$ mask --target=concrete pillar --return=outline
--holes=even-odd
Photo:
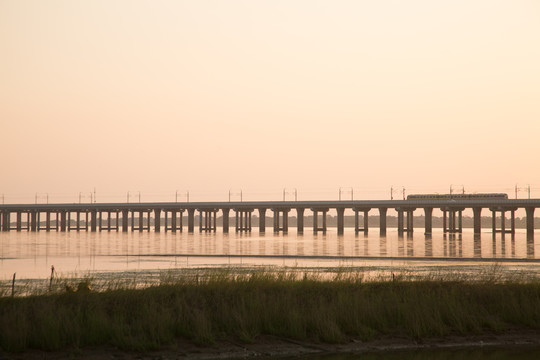
[[[280,213],[278,209],[275,209],[273,210],[274,214],[274,219],[273,223],[274,227],[274,231],[275,233],[279,232],[280,227],[279,226],[279,221],[280,223],[279,217],[280,219]]]
[[[355,234],[358,234],[359,232],[359,220],[358,209],[353,209],[354,213],[354,222]]]
[[[154,222],[155,232],[160,232],[161,224],[161,209],[157,208],[155,208],[154,211]]]
[[[38,231],[37,230],[37,211],[31,211],[31,218],[30,227],[32,232]]]
[[[122,232],[127,232],[129,228],[129,210],[125,209],[123,209],[122,212]],[[94,229],[93,231],[95,231]]]
[[[189,233],[193,233],[194,231],[194,219],[195,209],[187,209],[188,211],[188,231]]]
[[[403,210],[399,209],[396,209],[398,214],[397,218],[398,222],[397,227],[398,225],[398,234],[403,234],[404,230],[404,217]]]
[[[77,213],[76,220],[76,230],[79,231],[80,231],[80,211],[75,212]]]
[[[50,231],[51,223],[50,211],[47,211],[46,214],[46,231],[48,232]]]
[[[527,207],[526,209],[525,207],[526,213],[527,235],[527,239],[530,240],[534,239],[534,216],[535,208],[533,207]]]
[[[314,210],[312,210],[313,212],[313,231],[315,235],[317,233],[319,228],[318,225],[318,211]]]
[[[222,218],[223,233],[229,233],[229,215],[230,209],[228,208],[223,208],[222,211]]]
[[[296,209],[297,213],[297,233],[299,234],[303,234],[304,228],[304,208],[298,208]]]
[[[380,235],[386,235],[387,222],[386,221],[387,208],[379,208],[380,220]]]
[[[288,210],[283,210],[283,230],[282,230],[284,234],[288,233]]]
[[[511,212],[511,233],[514,234],[515,234],[515,210],[512,209]]]
[[[97,230],[97,211],[95,210],[91,210],[90,213],[90,231],[92,232],[96,232]]]
[[[407,233],[412,233],[414,229],[414,221],[413,210],[407,210]]]
[[[495,234],[496,232],[496,211],[492,209],[492,233]]]
[[[442,208],[443,216],[443,233],[447,233],[448,232],[447,223],[447,211],[443,209]]]
[[[259,213],[259,230],[262,234],[263,233],[265,232],[266,222],[266,217],[265,212],[266,214],[266,209],[264,208],[260,208],[258,209]]]
[[[501,233],[504,234],[505,234],[506,230],[505,229],[505,211],[503,210],[501,210]]]
[[[482,208],[476,207],[474,209],[473,207],[473,212],[474,230],[474,234],[480,234],[481,232],[481,214]]]
[[[338,235],[343,235],[344,233],[344,213],[345,209],[343,208],[337,208],[337,231]]]
[[[368,234],[369,224],[369,210],[364,210],[364,220],[363,218],[364,225],[364,233],[367,234]]]
[[[10,212],[8,211],[4,211],[2,214],[2,231],[10,231],[11,226],[10,225]]]
[[[462,217],[463,210],[459,210],[459,214],[458,227],[459,227],[458,229],[459,233],[462,233],[463,231],[463,215]]]
[[[66,215],[67,215],[65,210],[61,210],[60,213],[60,230],[61,232],[65,232],[66,230]]]
[[[274,232],[279,232],[280,230],[284,233],[288,233],[288,215],[289,209],[285,209],[281,208],[283,209],[273,209],[274,215]],[[283,214],[282,227],[280,227],[280,213],[282,213]]]
[[[432,233],[432,218],[433,208],[424,208],[425,218],[425,235],[431,235]]]
[[[21,231],[22,229],[22,214],[19,210],[16,214],[16,231]],[[58,222],[58,219],[57,220]]]
[[[171,213],[171,231],[174,233],[176,233],[177,229],[177,212],[174,210],[172,210]]]

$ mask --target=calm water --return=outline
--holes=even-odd
[[[536,272],[540,264],[540,231],[537,230],[534,242],[527,242],[525,230],[518,230],[514,236],[498,234],[494,237],[489,231],[482,233],[479,239],[475,239],[471,229],[465,229],[463,235],[444,235],[441,229],[435,229],[431,238],[427,238],[421,231],[400,237],[395,229],[390,229],[385,237],[380,237],[378,229],[372,227],[368,235],[355,235],[353,229],[345,229],[344,236],[338,236],[335,228],[330,228],[326,234],[306,232],[301,236],[293,230],[286,234],[274,234],[270,227],[264,235],[255,230],[251,233],[216,233],[126,232],[43,232],[14,232],[0,233],[0,280],[8,280],[17,272],[17,278],[45,278],[49,276],[52,264],[60,274],[68,275],[97,272],[164,270],[187,267],[234,265],[265,265],[309,267],[344,266],[382,266],[425,267],[445,265],[459,267],[466,267],[472,264],[491,263],[496,259],[510,266],[526,268]]]

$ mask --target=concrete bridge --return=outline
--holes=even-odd
[[[371,211],[377,211],[380,219],[379,229],[382,236],[387,232],[387,209],[396,210],[398,217],[398,233],[411,233],[414,228],[414,219],[413,212],[417,209],[423,209],[425,217],[425,235],[432,234],[432,214],[434,209],[440,209],[443,214],[443,231],[451,233],[462,232],[462,214],[465,209],[473,209],[474,231],[477,235],[481,230],[481,213],[489,210],[492,214],[492,232],[511,233],[515,232],[515,210],[526,209],[527,238],[532,239],[534,235],[534,213],[536,208],[540,207],[540,199],[479,199],[471,200],[455,199],[444,200],[423,199],[417,200],[313,201],[198,202],[109,203],[47,204],[10,204],[0,205],[0,230],[5,231],[49,231],[53,230],[58,231],[142,231],[182,231],[187,219],[187,232],[195,232],[195,218],[198,214],[198,231],[217,231],[217,214],[221,212],[223,232],[228,233],[230,228],[229,221],[232,212],[235,217],[235,231],[252,231],[252,213],[257,210],[259,219],[258,224],[260,232],[266,232],[266,213],[273,214],[273,232],[288,232],[289,226],[288,221],[290,212],[295,210],[297,219],[297,232],[304,233],[304,218],[309,215],[313,216],[313,232],[327,231],[327,212],[334,209],[337,213],[337,233],[344,234],[344,212],[348,209],[354,212],[355,220],[354,231],[368,233],[368,216]],[[506,213],[510,213],[510,225],[505,221]],[[363,225],[359,221],[359,213],[363,213]]]

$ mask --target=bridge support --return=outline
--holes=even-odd
[[[251,232],[252,228],[252,221],[251,221],[253,209],[235,209],[236,216],[235,227],[235,231],[238,232]]]
[[[535,208],[533,207],[527,207],[526,209],[525,207],[526,213],[526,218],[527,238],[529,240],[533,240],[534,238],[534,216]]]
[[[313,233],[316,234],[320,231],[322,231],[324,235],[325,234],[327,230],[327,213],[329,209],[327,208],[312,208],[313,216]],[[318,213],[321,212],[322,214],[322,226],[319,226],[318,221]]]
[[[343,208],[337,208],[337,231],[338,235],[343,235],[344,233],[344,215],[345,209]]]
[[[297,213],[297,233],[299,234],[303,234],[304,230],[304,213],[305,209],[303,208],[298,208],[296,209]]]
[[[428,208],[424,208],[425,220],[425,235],[431,235],[432,233],[432,218],[433,208],[427,207]]]
[[[194,219],[195,209],[188,209],[188,233],[193,233],[194,231]]]
[[[288,212],[291,210],[287,208],[274,208],[276,209],[272,209],[274,213],[274,232],[278,232],[281,231],[284,233],[288,233]],[[282,221],[280,221],[280,214],[284,215],[283,216]]]
[[[474,230],[474,234],[480,234],[481,232],[481,214],[482,208],[480,207],[477,207],[473,208],[473,220],[474,226],[473,224]]]
[[[165,210],[164,213],[165,232],[169,231],[169,230],[175,234],[177,230],[178,231],[182,232],[183,228],[183,215],[184,209],[176,209],[172,210]],[[170,215],[170,223],[169,220],[169,213]]]
[[[128,209],[124,209],[123,211],[122,209],[122,232],[128,232],[129,228],[129,211]]]
[[[217,210],[215,209],[199,209],[199,232],[205,231],[206,232],[215,232],[217,228],[216,225],[216,218]]]
[[[156,232],[160,232],[161,224],[161,209],[157,208],[155,208],[154,211],[154,231]]]
[[[230,209],[228,208],[222,208],[222,221],[223,233],[229,233],[229,215]]]
[[[463,209],[444,208],[440,210],[443,212],[443,233],[462,233],[462,213]],[[457,219],[456,217],[457,214]]]
[[[66,210],[61,210],[60,213],[60,230],[61,232],[65,232],[66,230]]]
[[[259,230],[262,234],[263,233],[265,232],[266,224],[266,209],[264,208],[260,208],[258,209],[259,213]]]
[[[146,211],[140,210],[138,212],[139,216],[138,217],[138,221],[136,225],[135,218],[136,211],[132,209],[131,225],[131,231],[137,231],[141,232],[144,230],[150,230],[151,218],[151,210],[144,210]],[[145,226],[145,212],[147,216],[147,221]]]
[[[386,216],[387,212],[387,208],[379,208],[380,219],[379,220],[380,226],[379,224],[380,231],[380,235],[386,235],[387,225],[387,221]]]
[[[491,209],[492,213],[492,230],[493,234],[499,232],[503,234],[508,233],[515,234],[515,209],[504,209],[499,207]],[[510,230],[506,230],[506,218],[505,214],[507,210],[511,212],[511,217]],[[500,228],[497,228],[497,212],[500,212]]]
[[[361,231],[363,231],[365,235],[366,234],[368,233],[369,213],[370,209],[360,208],[353,208],[355,221],[355,234],[357,234]],[[362,229],[359,225],[359,217],[358,213],[362,210],[364,214],[363,217],[363,227]]]
[[[413,213],[414,209],[408,209],[396,208],[396,209],[398,213],[398,234],[403,234],[404,232],[411,233],[413,232],[413,224],[414,220],[413,217]],[[403,221],[406,220],[406,223]],[[406,214],[406,219],[405,217]]]

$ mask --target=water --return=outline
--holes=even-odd
[[[255,230],[250,233],[215,233],[159,232],[64,232],[10,232],[0,233],[0,280],[8,280],[16,273],[18,279],[47,278],[53,265],[59,274],[72,275],[96,272],[157,271],[189,267],[224,266],[264,266],[314,267],[361,266],[402,267],[431,269],[437,266],[464,268],[485,263],[501,262],[513,268],[536,272],[540,261],[540,234],[536,234],[534,241],[527,241],[525,230],[517,230],[515,235],[497,233],[495,237],[488,231],[482,233],[479,239],[475,239],[472,229],[465,229],[462,235],[444,234],[442,229],[434,229],[432,237],[426,237],[420,230],[410,235],[399,236],[395,229],[389,229],[385,238],[379,235],[379,229],[371,228],[368,234],[355,234],[353,229],[345,229],[344,236],[338,236],[335,228],[330,228],[326,234],[306,232],[298,235],[293,229],[287,234],[274,234],[271,228],[262,234]]]

